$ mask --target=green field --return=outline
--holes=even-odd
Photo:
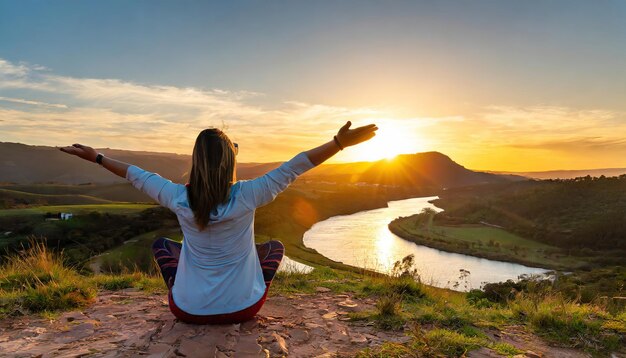
[[[119,214],[130,214],[137,213],[143,210],[158,206],[154,204],[120,203],[113,203],[111,204],[100,204],[78,205],[62,205],[42,206],[20,209],[8,209],[0,210],[0,216],[31,216],[44,214],[48,212],[55,213],[64,212],[76,214],[82,214],[92,212]]]
[[[180,234],[175,231],[169,232],[165,232],[162,230],[157,230],[142,234],[124,242],[123,244],[105,252],[93,258],[88,265],[93,271],[110,272],[114,272],[118,273],[127,270],[132,271],[136,268],[144,272],[153,272],[154,267],[151,249],[152,242],[158,237],[163,236],[171,238],[182,238]]]
[[[10,209],[21,206],[33,206],[56,205],[74,205],[79,204],[83,205],[92,204],[103,204],[110,203],[113,201],[87,195],[77,194],[40,194],[0,188],[0,208]]]
[[[588,263],[581,258],[567,255],[559,248],[524,238],[503,229],[473,224],[449,226],[424,224],[424,220],[419,220],[421,213],[409,217],[399,218],[391,222],[389,227],[392,232],[405,239],[423,245],[451,252],[461,253],[490,259],[520,263],[525,265],[556,269],[574,269]]]

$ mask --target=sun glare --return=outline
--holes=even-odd
[[[378,124],[379,129],[374,138],[355,149],[354,158],[355,161],[373,161],[383,159],[391,160],[399,154],[407,154],[419,152],[424,150],[424,142],[417,134],[407,128],[403,128],[395,123],[384,123]]]

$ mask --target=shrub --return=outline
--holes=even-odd
[[[524,353],[523,351],[507,343],[499,342],[500,343],[495,343],[490,346],[491,349],[498,353],[502,355],[509,356],[513,356]]]
[[[513,314],[521,321],[526,322],[539,334],[551,340],[592,351],[604,351],[617,349],[624,342],[624,336],[612,329],[607,329],[606,323],[615,320],[619,316],[615,317],[597,306],[588,304],[582,305],[576,304],[564,299],[559,295],[546,296],[539,299],[530,295],[523,295],[510,303]]]
[[[479,348],[485,344],[484,339],[477,337],[469,337],[459,333],[445,329],[433,329],[425,334],[425,339],[429,347],[433,350],[447,357],[459,357],[464,356],[466,352]]]
[[[68,309],[83,306],[89,303],[95,298],[96,290],[84,282],[83,278],[74,270],[65,266],[61,257],[53,255],[42,242],[31,241],[29,248],[14,256],[8,257],[0,269],[0,312],[5,314],[24,310],[35,312],[39,312],[47,310]]]

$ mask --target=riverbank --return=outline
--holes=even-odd
[[[411,216],[398,218],[389,223],[389,230],[396,235],[411,242],[444,251],[468,255],[493,260],[510,262],[532,267],[538,267],[555,270],[574,270],[580,268],[590,263],[585,258],[570,256],[563,253],[561,249],[523,238],[517,235],[510,233],[503,229],[490,226],[465,224],[461,225],[447,226],[434,224],[423,217],[424,214],[416,214]]]
[[[279,240],[285,245],[286,255],[295,260],[313,267],[329,267],[349,272],[363,273],[365,269],[332,260],[305,246],[303,240],[304,233],[316,223],[334,216],[352,214],[363,211],[387,207],[389,201],[405,199],[426,194],[426,191],[412,190],[397,188],[316,182],[298,180],[272,202],[256,211],[255,220],[255,242],[264,242],[272,239]],[[178,226],[169,225],[131,238],[123,244],[106,251],[91,260],[88,265],[105,271],[120,272],[137,268],[145,272],[154,272],[152,253],[150,248],[153,241],[157,236],[164,236],[178,241],[182,240],[182,235]]]
[[[320,254],[314,249],[306,247],[303,241],[304,233],[316,223],[334,216],[352,214],[363,211],[387,207],[389,201],[404,199],[431,194],[425,190],[410,190],[399,188],[391,188],[372,186],[360,186],[345,184],[306,182],[297,181],[271,203],[257,210],[255,220],[255,226],[256,242],[262,242],[271,239],[281,240],[285,246],[287,255],[291,258],[314,267],[324,266],[345,271],[361,273],[364,269],[332,260]]]

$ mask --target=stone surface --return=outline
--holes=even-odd
[[[348,294],[334,295],[326,291],[314,294],[296,294],[289,296],[271,296],[255,319],[241,324],[204,326],[187,324],[175,319],[164,302],[164,295],[152,295],[134,290],[99,292],[96,303],[79,311],[62,313],[54,321],[32,316],[18,316],[0,320],[0,357],[148,357],[152,358],[195,357],[309,357],[348,357],[365,348],[375,348],[385,342],[407,343],[411,338],[403,331],[381,331],[376,329],[371,321],[345,322],[348,311],[374,310],[375,299],[358,299]],[[524,352],[524,357],[559,357],[570,358],[589,357],[585,353],[571,349],[551,347],[538,338],[515,326],[499,331],[486,331],[491,340],[509,343]],[[467,357],[495,357],[499,355],[486,348],[468,352]]]

